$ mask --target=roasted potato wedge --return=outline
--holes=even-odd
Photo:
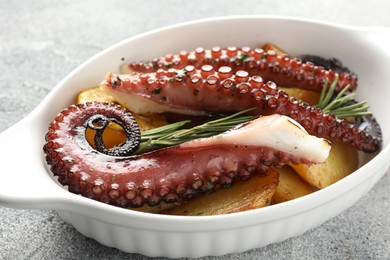
[[[103,140],[106,147],[109,148],[119,145],[126,141],[126,136],[121,126],[114,123],[110,123],[103,133]],[[82,103],[94,101],[107,102],[115,102],[114,98],[103,91],[97,87],[93,87],[80,92],[77,98],[77,103]],[[133,115],[138,124],[140,128],[141,132],[158,127],[168,124],[167,123],[165,116],[160,114],[142,115]],[[86,132],[86,138],[89,143],[94,147],[94,141],[95,130],[90,129],[88,128]]]
[[[110,148],[123,144],[126,140],[126,135],[121,126],[114,123],[109,123],[108,127],[104,130],[103,135],[103,140],[105,147]],[[167,124],[166,121],[160,119],[159,115],[152,115],[149,117],[145,117],[138,115],[133,115],[138,124],[140,128],[141,132],[151,129]],[[96,131],[88,128],[86,130],[86,138],[89,143],[92,147],[95,147],[94,142],[94,138]],[[158,117],[155,121],[152,119]]]
[[[109,125],[103,132],[102,137],[103,135],[103,142],[106,148],[112,148],[119,145],[123,144],[126,140],[126,135],[124,131],[119,131]],[[86,139],[91,146],[95,148],[96,148],[94,140],[95,135],[96,131],[89,128],[87,128],[85,133]],[[120,127],[119,124],[118,127]]]
[[[109,95],[98,87],[92,87],[94,88],[89,88],[84,90],[79,93],[77,99],[77,103],[83,103],[92,101],[109,102],[115,102],[114,98],[110,95]]]
[[[320,92],[318,92],[307,90],[297,88],[277,87],[282,90],[283,90],[290,96],[307,103],[312,106],[313,106],[319,103],[320,96]]]
[[[291,165],[292,168],[308,183],[320,189],[324,188],[336,182],[345,177],[357,169],[359,164],[359,160],[358,151],[353,147],[343,144],[339,142],[332,142],[332,147],[329,156],[324,163],[320,164],[307,164]]]
[[[275,52],[277,56],[281,56],[287,53],[279,47],[275,45],[270,43],[267,43],[263,45],[262,48],[265,51],[273,51]]]
[[[272,204],[275,204],[291,200],[300,197],[304,196],[311,193],[315,191],[315,188],[314,188],[303,180],[292,168],[288,166],[283,166],[285,167],[274,169],[279,172],[279,184],[277,187],[272,200]]]
[[[129,210],[131,210],[148,213],[162,214],[162,213],[167,211],[172,208],[177,207],[182,203],[168,203],[162,202],[162,203],[156,206],[150,206],[146,204],[141,207],[137,208],[129,208]]]
[[[172,215],[198,216],[213,215],[226,214],[254,209],[269,205],[278,184],[278,179],[279,173],[271,169],[267,175],[256,175],[246,181],[240,181],[234,184],[231,188],[225,189],[219,189],[211,194],[201,196],[190,201],[161,212],[160,213]]]
[[[141,130],[141,132],[168,124],[164,115],[160,114],[153,114],[143,115],[133,114],[133,115],[137,122]],[[114,98],[102,90],[98,87],[94,87],[85,90],[79,93],[77,100],[78,103],[84,103],[90,101],[112,102],[116,102]],[[110,124],[110,128],[118,131],[122,130],[120,126],[114,124]]]

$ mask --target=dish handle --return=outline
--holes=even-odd
[[[57,185],[46,171],[42,149],[36,149],[41,146],[42,140],[38,140],[34,134],[34,121],[31,115],[0,134],[0,205],[15,208],[52,208],[62,196],[60,195],[65,191],[58,185]]]

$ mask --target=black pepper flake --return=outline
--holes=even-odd
[[[157,95],[161,93],[162,89],[161,88],[157,88],[151,91],[153,92],[150,92],[154,95]]]
[[[115,79],[112,84],[113,89],[114,88],[116,88],[120,85]]]
[[[120,59],[123,61],[126,59],[123,57]]]
[[[196,96],[198,95],[199,91],[199,89],[194,89],[193,91],[193,95]]]
[[[160,99],[164,102],[168,101],[167,100],[167,97],[165,96],[164,96]]]

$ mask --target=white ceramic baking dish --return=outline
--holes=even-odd
[[[60,82],[35,110],[24,119],[0,135],[0,205],[17,208],[55,209],[65,221],[71,224],[81,233],[96,240],[105,245],[118,248],[123,251],[143,254],[149,256],[186,257],[198,257],[206,255],[219,255],[256,248],[297,236],[335,216],[352,205],[374,185],[386,172],[390,163],[389,133],[390,129],[390,117],[386,114],[390,109],[390,103],[387,99],[390,95],[390,72],[390,33],[389,29],[352,27],[297,19],[274,17],[242,16],[202,20],[168,27],[148,32],[126,40],[98,54],[81,65]],[[302,198],[261,209],[227,215],[191,217],[157,215],[132,211],[100,203],[71,193],[61,187],[46,168],[42,148],[47,127],[58,112],[69,105],[80,90],[97,85],[108,71],[118,72],[123,57],[127,61],[145,60],[169,53],[175,53],[183,49],[192,50],[200,46],[206,47],[234,45],[239,46],[259,46],[266,42],[271,42],[283,47],[293,55],[308,53],[338,58],[359,75],[358,99],[367,99],[382,128],[384,140],[382,151],[368,163],[346,178],[329,187]]]

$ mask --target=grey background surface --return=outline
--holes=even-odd
[[[93,55],[115,43],[134,35],[163,26],[201,18],[229,15],[250,14],[280,15],[315,19],[352,25],[371,26],[390,26],[390,1],[382,0],[328,1],[294,0],[279,1],[273,0],[197,0],[187,1],[173,0],[85,1],[70,0],[64,1],[12,1],[0,0],[0,133],[28,114],[60,80],[78,65]],[[390,175],[386,174],[376,186],[354,206],[328,222],[298,237],[279,243],[237,254],[232,254],[220,257],[209,257],[204,259],[390,259]],[[71,226],[63,222],[55,212],[50,210],[23,210],[0,207],[0,259],[148,259],[140,255],[124,253],[116,249],[106,247],[81,235]]]

